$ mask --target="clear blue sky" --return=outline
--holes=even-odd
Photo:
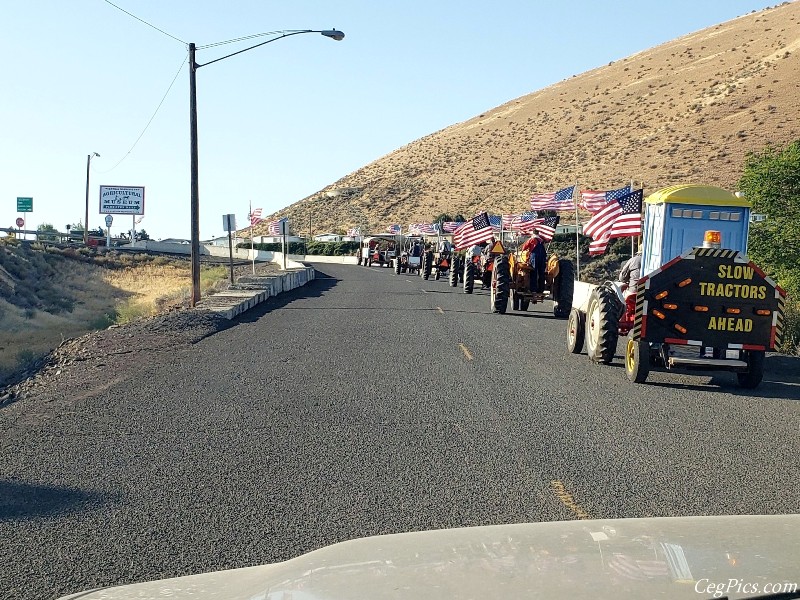
[[[186,41],[202,45],[274,30],[338,28],[347,36],[339,43],[316,34],[297,35],[199,69],[198,88],[201,239],[223,234],[222,214],[235,213],[242,228],[251,202],[268,214],[306,197],[343,176],[412,141],[538,89],[685,34],[776,4],[758,0],[638,0],[593,1],[361,0],[112,0],[115,4],[182,41],[177,41],[121,12],[103,0],[2,0],[0,47],[4,63],[0,118],[0,227],[14,224],[17,196],[33,196],[34,212],[27,217],[30,230],[44,221],[60,229],[84,218],[87,153],[98,152],[91,165],[90,228],[103,224],[98,211],[98,185],[129,185],[146,187],[146,215],[141,225],[155,238],[190,237],[189,82]],[[200,64],[269,38],[199,50]],[[177,73],[177,79],[146,132],[130,152]],[[131,217],[116,216],[113,232],[129,229]]]

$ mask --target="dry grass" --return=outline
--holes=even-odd
[[[190,295],[191,285],[191,273],[189,263],[159,264],[147,262],[118,269],[110,269],[70,260],[69,269],[60,274],[58,284],[76,300],[74,311],[55,315],[42,311],[26,311],[0,299],[0,383],[5,375],[55,348],[64,340],[116,323],[125,323],[139,318],[156,314],[173,306],[185,305]],[[226,279],[227,271],[223,266],[201,269],[201,293],[208,293]]]

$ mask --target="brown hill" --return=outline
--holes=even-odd
[[[619,187],[632,179],[648,193],[669,184],[699,182],[735,189],[746,153],[800,138],[800,77],[800,2],[791,2],[750,14],[680,38],[560,82],[415,141],[346,176],[326,188],[275,214],[289,217],[293,232],[306,233],[310,217],[314,232],[335,231],[362,224],[372,231],[382,231],[388,224],[427,221],[442,213],[472,215],[479,211],[518,212],[527,208],[532,192],[550,192],[578,181],[579,189]]]

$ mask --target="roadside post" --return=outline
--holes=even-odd
[[[223,228],[228,232],[229,252],[230,282],[232,286],[234,283],[233,257],[232,246],[232,233],[236,228],[235,214],[227,214],[223,216]]]
[[[113,221],[113,215],[105,215],[105,221],[107,232],[107,238],[106,247],[107,249],[111,247],[111,236],[110,231]]]

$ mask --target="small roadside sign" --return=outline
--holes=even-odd
[[[105,218],[105,223],[107,228],[109,228],[112,226],[113,220],[113,216],[111,215],[106,215]]]
[[[16,226],[21,228],[22,227],[24,226],[25,222],[25,221],[22,217],[16,219]]]
[[[490,254],[505,254],[505,251],[503,246],[501,242],[499,240],[494,243],[494,244],[490,252]]]
[[[227,214],[223,216],[223,227],[226,232],[231,232],[236,230],[236,221],[235,214]]]
[[[33,212],[33,197],[17,197],[17,212]]]

